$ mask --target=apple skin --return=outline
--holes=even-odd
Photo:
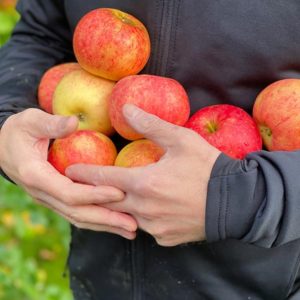
[[[6,10],[10,10],[14,9],[17,3],[17,0],[1,0],[0,3],[0,9]]]
[[[269,85],[263,90],[259,94],[255,100],[253,111],[253,116],[262,136],[265,147],[270,151],[278,151],[282,150],[285,151],[300,150],[300,79],[290,79],[283,79],[275,82]]]
[[[80,70],[81,68],[78,63],[65,63],[58,65],[54,66],[46,71],[42,77],[39,84],[38,89],[38,102],[40,107],[45,111],[51,114],[53,113],[52,108],[52,104],[54,92],[58,84],[63,77],[67,74],[75,70]]]
[[[229,156],[236,159],[243,159],[249,152],[258,151],[262,149],[262,140],[257,127],[251,116],[241,108],[232,105],[224,104],[214,105],[202,108],[195,113],[184,126],[193,130],[199,134],[212,145]]]
[[[48,162],[52,164],[61,174],[65,175],[65,169],[70,165],[79,163],[101,165],[103,166],[108,165],[114,165],[114,162],[117,155],[117,151],[115,146],[111,140],[105,135],[95,131],[89,130],[78,130],[67,137],[62,139],[56,139],[50,147],[48,155]]]
[[[73,46],[75,55],[81,67],[92,74],[115,81],[116,81],[126,76],[136,74],[140,72],[148,61],[150,54],[150,40],[148,32],[144,25],[136,18],[126,13],[116,9],[106,8],[100,8],[92,11],[83,16],[83,17],[76,26],[73,38]]]
[[[58,115],[69,116],[74,115],[78,117],[79,121],[79,129],[84,129],[95,130],[105,134],[106,135],[111,135],[114,131],[109,118],[108,107],[108,100],[114,86],[115,82],[95,76],[81,69],[81,70],[74,71],[64,76],[64,77],[59,83],[54,93],[53,106],[53,113]]]
[[[144,166],[153,163],[157,162],[163,156],[165,151],[159,146],[147,139],[141,139],[132,142],[128,144],[119,152],[115,161],[115,166],[124,167],[133,167]]]
[[[126,139],[131,140],[141,139],[143,136],[135,131],[129,126],[124,117],[122,111],[123,104],[129,103],[134,104],[149,113],[153,114],[166,121],[181,126],[185,124],[189,117],[190,111],[190,107],[188,97],[186,92],[180,83],[173,79],[154,75],[133,75],[121,79],[115,86],[109,100],[109,115],[113,126],[120,135]]]

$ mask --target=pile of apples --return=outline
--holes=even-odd
[[[158,161],[164,154],[163,149],[133,130],[127,123],[122,112],[123,105],[130,102],[168,122],[194,130],[214,146],[233,158],[243,159],[249,152],[262,150],[262,138],[268,150],[290,150],[300,147],[298,116],[294,114],[295,108],[300,108],[300,80],[294,79],[280,81],[271,85],[259,94],[254,105],[253,118],[239,107],[223,104],[206,107],[198,111],[190,118],[190,108],[187,93],[179,82],[170,78],[144,74],[138,74],[144,67],[149,59],[151,46],[148,32],[143,23],[133,16],[116,9],[106,8],[99,8],[88,13],[81,19],[75,29],[72,46],[78,63],[66,63],[52,67],[42,77],[38,90],[38,99],[40,107],[49,113],[66,116],[76,115],[79,121],[78,130],[66,138],[55,140],[49,150],[48,160],[62,175],[69,165],[77,163],[130,167],[146,165]],[[118,153],[114,144],[110,138],[114,134],[118,134],[128,140],[128,144]],[[298,133],[298,140],[290,139]],[[292,132],[289,128],[296,124]]]

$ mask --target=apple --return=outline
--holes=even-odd
[[[147,139],[141,139],[132,142],[128,144],[119,152],[115,161],[115,166],[126,167],[131,167],[144,166],[153,163],[157,162],[164,154],[164,150],[153,142]]]
[[[112,80],[116,81],[126,76],[136,74],[140,72],[148,61],[150,54],[150,40],[148,32],[144,25],[137,19],[131,15],[116,9],[108,8],[98,8],[84,15],[75,28],[73,39],[73,46],[75,55],[82,68],[95,75]]]
[[[253,111],[253,116],[258,126],[265,146],[269,151],[283,150],[287,151],[300,149],[300,79],[294,79],[285,79],[274,82],[261,91],[255,100]]]
[[[249,153],[254,151],[258,151],[262,149],[262,140],[257,127],[253,119],[247,112],[240,108],[232,105],[223,104],[222,104],[205,107],[197,111],[188,121],[185,126],[186,127],[191,129],[198,133],[212,145],[224,153],[233,158],[242,159]]]
[[[48,160],[63,176],[67,167],[73,164],[79,163],[101,165],[113,165],[117,154],[116,148],[110,138],[99,132],[90,130],[78,130],[67,137],[62,139],[56,139],[50,147],[48,155]]]
[[[79,118],[79,129],[89,129],[98,131],[110,136],[114,131],[111,124],[108,111],[108,99],[115,84],[115,82],[95,76],[81,69],[81,70],[74,71],[64,76],[64,77],[58,84],[54,94],[53,105],[53,114],[68,116],[75,115]]]
[[[67,74],[75,70],[82,69],[78,63],[65,63],[52,67],[45,72],[40,81],[38,88],[38,102],[40,107],[47,112],[51,114],[53,113],[52,108],[53,95],[56,87],[62,78]]]
[[[16,4],[17,4],[17,0],[1,0],[0,3],[0,9],[6,10],[10,10],[14,8],[15,8]]]
[[[117,82],[113,90],[109,99],[109,115],[113,126],[120,135],[126,139],[131,140],[141,139],[143,136],[135,131],[129,126],[124,117],[122,111],[123,104],[131,103],[136,105],[147,112],[158,116],[159,118],[177,125],[184,125],[189,118],[190,110],[188,97],[186,92],[180,83],[173,79],[159,76],[144,74],[146,75],[134,75],[126,77]]]

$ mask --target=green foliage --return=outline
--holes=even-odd
[[[30,300],[67,300],[71,299],[71,294],[68,287],[68,278],[63,275],[67,258],[67,251],[69,243],[69,225],[61,218],[45,208],[35,204],[30,197],[23,192],[20,188],[8,182],[1,178],[0,181],[0,299],[7,300],[15,299]]]
[[[19,17],[18,13],[15,10],[11,9],[9,10],[0,10],[0,47],[4,45],[4,44],[9,38],[14,27],[16,22],[18,21]]]

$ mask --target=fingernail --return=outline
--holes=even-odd
[[[124,233],[123,232],[122,236],[127,239],[131,240],[135,239],[136,235],[135,232],[129,232],[127,233],[128,232]]]
[[[121,192],[117,193],[118,192],[114,193],[111,195],[110,196],[111,200],[118,201],[124,200],[124,193]]]

